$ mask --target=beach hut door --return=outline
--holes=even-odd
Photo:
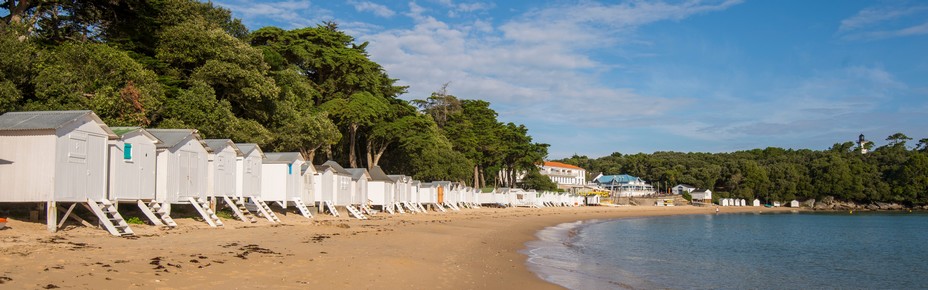
[[[443,204],[444,202],[444,192],[443,187],[439,186],[438,189],[438,202],[439,204]]]

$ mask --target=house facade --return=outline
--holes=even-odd
[[[575,187],[583,186],[587,184],[586,174],[586,170],[577,166],[559,162],[547,161],[538,166],[540,174],[547,176],[562,189],[568,189]]]
[[[620,197],[632,197],[650,195],[656,193],[652,186],[640,178],[626,174],[616,175],[603,175],[601,174],[594,179],[594,183],[598,186],[613,192],[613,195]]]

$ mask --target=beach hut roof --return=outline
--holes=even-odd
[[[247,155],[256,150],[259,152],[262,159],[267,157],[257,144],[253,143],[235,143],[235,144],[243,154],[243,155]]]
[[[157,149],[167,148],[171,148],[177,145],[189,136],[193,135],[200,142],[203,147],[205,147],[209,152],[211,149],[200,137],[197,129],[147,129],[150,133],[159,139],[162,143],[157,145]]]
[[[243,152],[239,149],[231,139],[207,139],[203,141],[212,149],[216,152],[223,150],[226,147],[231,146],[235,151],[237,156],[244,156]]]
[[[301,153],[297,152],[275,152],[273,153],[265,153],[265,160],[262,162],[265,164],[287,164],[292,163],[298,160],[304,160]]]
[[[391,182],[392,183],[397,182],[389,176],[384,172],[380,166],[374,166],[370,171],[370,175],[372,180],[377,181]]]
[[[352,178],[352,180],[356,181],[362,178],[362,177],[366,177],[369,181],[371,178],[371,176],[367,170],[368,169],[360,168],[351,168],[347,169],[344,169],[351,174]]]
[[[75,111],[39,111],[17,112],[9,112],[0,116],[0,131],[39,130],[56,130],[61,128],[86,116],[88,116],[96,123],[107,133],[109,138],[114,139],[118,137],[96,114],[88,110],[79,110]]]
[[[145,129],[140,127],[111,127],[112,130],[117,136],[121,138],[126,135],[134,132],[138,132],[144,136],[152,140],[156,144],[163,143],[158,138]]]
[[[309,162],[305,163],[301,166],[301,174],[304,174],[304,176],[307,172],[308,171],[311,173],[315,173],[318,166],[312,166]]]
[[[410,177],[405,175],[387,175],[389,178],[395,182],[403,181],[404,182],[410,182],[412,181]]]
[[[336,162],[331,160],[329,160],[321,165],[321,170],[317,171],[322,171],[326,169],[326,168],[330,168],[336,172],[337,173],[347,175],[352,175],[352,173],[351,173],[346,170]]]

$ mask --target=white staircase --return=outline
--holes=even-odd
[[[419,212],[418,208],[415,208],[415,207],[410,204],[412,203],[406,202],[401,202],[403,203],[401,204],[407,208],[409,212],[413,213],[417,213]]]
[[[360,210],[364,213],[368,215],[372,216],[375,214],[374,210],[369,207],[369,206],[365,204],[360,207]]]
[[[293,201],[299,211],[300,211],[301,215],[309,219],[312,219],[313,217],[310,211],[306,205],[302,200],[301,198],[293,198],[292,202]]]
[[[386,205],[385,206],[384,204],[383,209],[389,213],[389,214],[394,215],[395,213],[392,206]]]
[[[335,217],[340,217],[340,214],[335,207],[331,201],[325,200],[327,201],[322,201],[323,205],[329,212],[331,214]]]
[[[242,201],[236,202],[228,196],[222,194],[222,198],[226,205],[231,208],[237,217],[244,222],[249,223],[255,223],[258,221],[245,206]]]
[[[404,212],[403,207],[401,204],[402,203],[393,203],[392,207],[393,206],[395,206],[398,213],[403,214],[405,214],[405,210]]]
[[[140,209],[153,224],[157,226],[161,226],[176,227],[177,225],[164,208],[160,202],[154,200],[147,204],[141,200],[137,200],[137,204]]]
[[[369,219],[365,216],[353,206],[351,205],[346,205],[346,208],[349,212],[352,215],[356,218],[360,220],[362,220]]]
[[[206,199],[201,199],[193,197],[188,197],[188,200],[200,214],[208,224],[212,227],[224,226],[222,222],[214,212],[210,209],[209,205],[209,201]]]
[[[459,208],[455,205],[452,203],[446,203],[445,205],[449,208],[455,211],[460,211],[460,208]]]
[[[425,213],[427,213],[427,211],[424,206],[420,203],[415,203],[415,205],[419,208],[420,212]]]
[[[99,204],[89,198],[87,203],[90,208],[98,218],[101,224],[114,236],[124,236],[133,235],[134,233],[119,213],[113,203],[103,198]]]
[[[445,208],[439,203],[434,203],[434,206],[435,204],[437,210],[441,212],[447,212]]]
[[[274,213],[266,202],[257,197],[251,197],[251,201],[255,204],[260,214],[266,218],[269,221],[273,223],[277,223],[281,222],[278,216]]]

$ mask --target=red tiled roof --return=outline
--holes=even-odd
[[[545,161],[543,165],[547,167],[552,167],[567,168],[584,170],[584,169],[577,166],[563,163],[559,162],[547,161]]]

